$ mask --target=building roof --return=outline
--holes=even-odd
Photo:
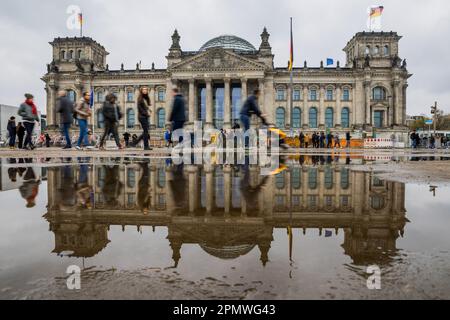
[[[212,39],[208,41],[201,47],[199,51],[204,51],[210,48],[219,47],[226,49],[230,49],[240,51],[248,51],[252,52],[257,51],[255,47],[249,42],[239,37],[232,35],[222,35]]]

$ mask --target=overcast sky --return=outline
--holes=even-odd
[[[414,74],[409,81],[407,114],[429,113],[429,108],[436,99],[446,113],[450,113],[450,0],[388,0],[382,1],[352,0],[144,0],[68,0],[0,0],[0,104],[18,105],[26,91],[35,95],[39,109],[45,110],[45,98],[44,83],[39,79],[46,73],[46,64],[51,62],[51,46],[47,43],[57,36],[77,36],[79,31],[66,29],[67,7],[72,4],[81,6],[84,17],[84,34],[102,44],[110,53],[108,60],[111,69],[118,69],[123,61],[126,68],[135,68],[137,61],[142,61],[142,68],[149,68],[154,61],[157,68],[164,68],[173,30],[177,28],[181,37],[182,50],[198,50],[205,41],[222,34],[233,34],[248,40],[258,49],[260,42],[260,35],[265,25],[268,29],[276,66],[286,66],[289,53],[289,17],[294,17],[295,66],[302,66],[305,59],[309,66],[318,66],[321,60],[332,57],[344,64],[345,58],[342,49],[355,33],[366,29],[367,9],[368,5],[384,5],[383,22],[383,31],[396,31],[404,37],[400,42],[400,57],[407,59],[409,72]]]

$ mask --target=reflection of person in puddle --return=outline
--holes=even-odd
[[[79,177],[78,181],[76,185],[76,190],[78,202],[79,205],[84,208],[91,209],[92,207],[90,200],[91,202],[91,195],[92,187],[89,185],[88,180],[88,165],[86,164],[81,164],[80,166]]]
[[[172,193],[176,199],[176,205],[178,209],[182,209],[188,206],[187,202],[186,191],[186,180],[183,173],[184,171],[184,164],[180,164],[178,165],[173,165],[171,168],[172,175],[170,181],[169,179],[168,185]]]
[[[118,178],[120,178],[119,171],[119,166],[105,166],[105,176],[104,185],[102,189],[104,200],[105,205],[109,207],[116,208],[118,205],[118,199],[122,189],[123,185]]]
[[[8,175],[11,182],[16,182],[17,180],[17,174],[18,172],[17,168],[8,168]]]
[[[241,180],[240,187],[241,194],[245,200],[247,208],[253,209],[258,207],[258,196],[262,190],[268,182],[270,176],[264,176],[256,185],[251,183],[252,178],[250,172],[248,161],[248,157],[246,157],[245,165],[242,166],[243,175]]]
[[[150,183],[150,174],[148,164],[147,162],[142,162],[144,163],[140,163],[141,169],[141,176],[138,185],[138,194],[137,199],[138,205],[141,211],[146,215],[149,213],[150,203],[150,187],[149,189]]]
[[[36,178],[33,168],[30,167],[26,169],[26,172],[24,176],[24,181],[22,185],[19,189],[21,195],[27,202],[26,206],[27,208],[31,208],[35,206],[35,200],[38,193],[39,186],[40,182],[40,180]]]

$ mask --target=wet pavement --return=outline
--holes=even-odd
[[[450,186],[397,181],[371,167],[374,163],[447,163],[448,158],[423,155],[396,157],[383,155],[331,154],[323,156],[300,155],[287,157],[271,176],[262,175],[260,167],[246,163],[238,165],[175,165],[163,157],[141,158],[137,155],[117,158],[94,157],[50,158],[1,158],[0,181],[0,299],[321,299],[450,299]],[[72,265],[81,267],[81,290],[68,290],[66,269]],[[381,273],[381,289],[369,290],[367,284],[369,266],[377,266]]]

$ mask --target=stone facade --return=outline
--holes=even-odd
[[[321,62],[319,67],[309,67],[305,60],[303,67],[293,68],[293,89],[289,90],[290,74],[286,67],[274,67],[274,57],[269,41],[269,32],[264,28],[258,50],[245,40],[234,36],[221,36],[208,41],[197,51],[183,51],[180,44],[180,36],[176,30],[172,37],[172,44],[169,50],[166,69],[141,69],[139,64],[132,70],[110,70],[106,62],[107,52],[105,48],[90,38],[58,38],[51,42],[53,49],[53,59],[43,80],[46,84],[48,126],[56,130],[59,118],[55,112],[56,94],[58,89],[70,90],[70,97],[78,99],[84,91],[94,91],[95,111],[90,126],[101,127],[101,117],[98,112],[106,93],[115,93],[125,116],[120,122],[120,131],[138,132],[140,128],[137,118],[136,101],[140,86],[149,87],[152,107],[151,126],[154,134],[159,134],[167,124],[171,101],[171,87],[178,86],[186,99],[188,118],[187,128],[191,128],[194,120],[201,120],[206,127],[229,128],[238,120],[240,107],[245,99],[254,89],[259,88],[262,94],[259,102],[270,123],[287,130],[315,131],[329,129],[343,133],[350,130],[364,130],[370,133],[375,126],[378,132],[389,134],[406,132],[406,97],[407,81],[410,76],[406,68],[406,61],[399,58],[399,36],[394,32],[359,32],[345,45],[346,63],[343,67],[338,61],[335,67],[327,67]],[[292,110],[290,106],[291,93],[293,102]]]

